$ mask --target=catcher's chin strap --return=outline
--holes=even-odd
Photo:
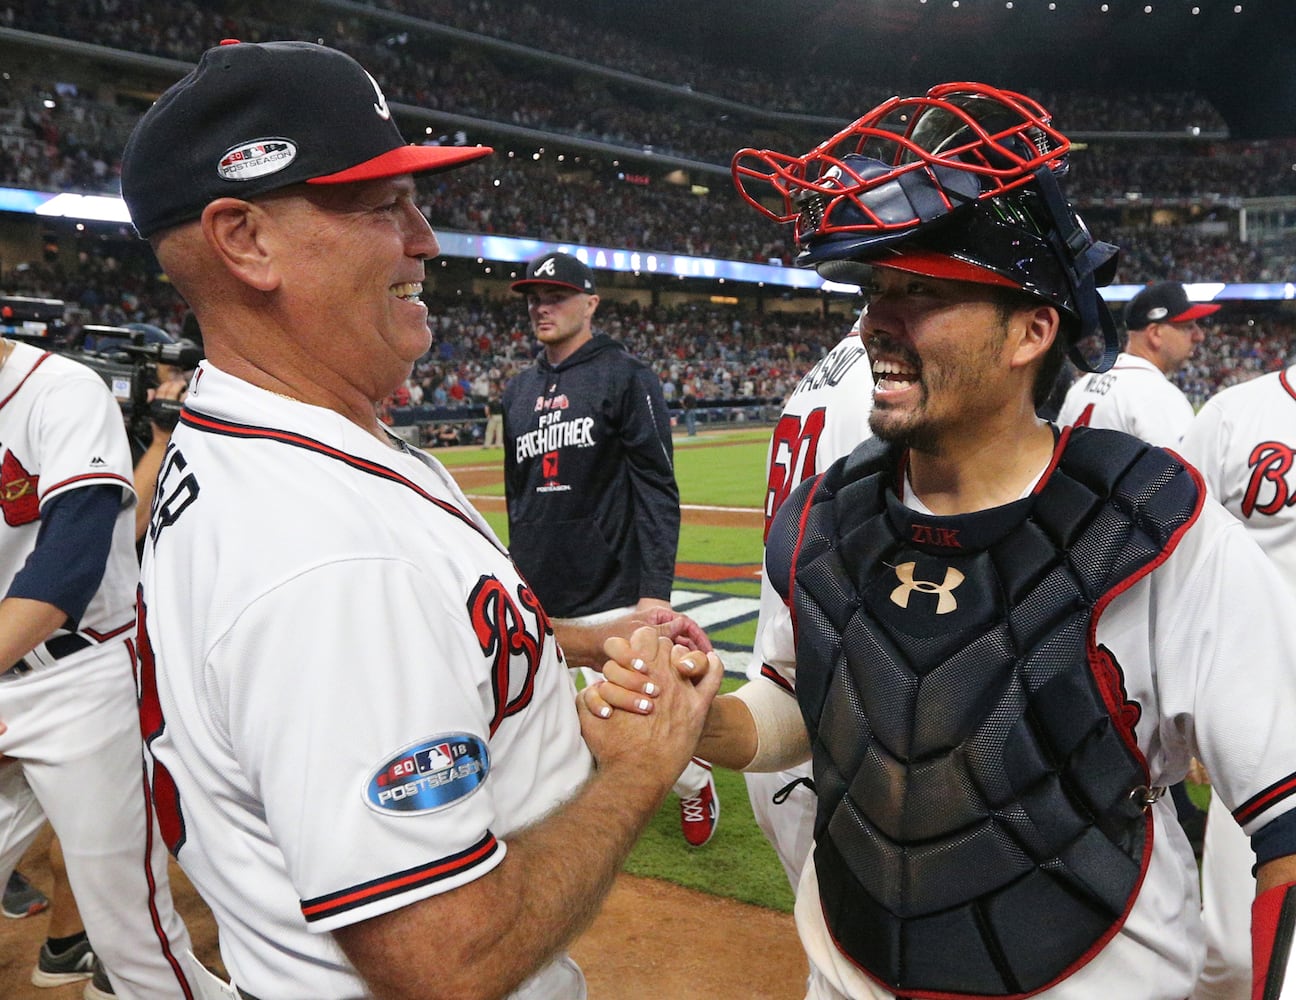
[[[1296,996],[1296,972],[1289,976],[1293,938],[1296,934],[1296,881],[1271,888],[1257,897],[1252,906],[1252,937],[1253,979],[1252,1000],[1279,1000]]]
[[[1092,365],[1079,350],[1077,342],[1069,346],[1069,357],[1082,371],[1104,372],[1114,364],[1120,348],[1118,331],[1109,309],[1097,290],[1096,271],[1114,257],[1118,251],[1112,244],[1094,241],[1085,229],[1064,198],[1052,171],[1043,165],[1035,174],[1037,186],[1053,219],[1048,238],[1064,263],[1064,271],[1081,320],[1080,339],[1099,329],[1103,334],[1104,348],[1100,359]]]

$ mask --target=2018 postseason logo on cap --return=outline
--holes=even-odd
[[[222,155],[217,168],[219,174],[223,179],[231,181],[248,181],[280,171],[290,165],[297,156],[297,146],[286,138],[262,138],[238,144],[230,148]]]

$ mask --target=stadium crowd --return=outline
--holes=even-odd
[[[661,380],[666,398],[673,405],[689,391],[706,407],[779,407],[799,378],[838,340],[854,306],[839,301],[830,315],[800,311],[755,311],[738,307],[698,303],[670,306],[647,306],[604,299],[596,325],[648,363]],[[481,415],[480,404],[501,390],[504,383],[534,358],[536,349],[524,310],[515,297],[429,300],[434,343],[402,389],[387,403],[399,418],[405,408],[431,408],[437,421],[458,417],[471,432]],[[74,267],[34,262],[6,273],[5,292],[64,300],[70,307],[66,338],[74,340],[83,324],[153,323],[181,335],[187,308],[168,286],[159,283],[144,245],[121,244],[122,256],[82,254]],[[1173,377],[1197,407],[1223,387],[1281,367],[1292,353],[1296,318],[1276,312],[1258,316],[1230,307],[1218,315],[1196,357]]]
[[[805,149],[820,137],[826,121],[848,121],[859,109],[885,99],[888,87],[850,85],[828,75],[741,73],[693,59],[686,67],[678,54],[638,41],[645,78],[675,86],[675,95],[603,76],[445,39],[429,30],[398,30],[376,7],[369,16],[343,15],[333,7],[297,5],[290,24],[270,5],[180,3],[159,8],[131,0],[84,0],[52,10],[31,2],[0,8],[0,24],[191,62],[215,39],[234,36],[249,40],[310,35],[321,37],[372,65],[392,100],[458,114],[721,164],[759,133],[764,145]],[[407,4],[406,11],[432,22],[511,37],[530,48],[563,53],[591,64],[622,70],[636,47],[626,36],[557,17],[527,5],[497,11],[485,5],[490,17],[478,18],[477,5]],[[1193,129],[1219,134],[1224,124],[1203,100],[1190,94],[1121,94],[1119,98],[1095,93],[1036,94],[1071,131],[1152,131],[1186,136]],[[732,105],[696,100],[695,77],[734,88]],[[785,116],[789,109],[819,116],[800,123]],[[579,53],[567,53],[573,43],[564,39],[564,24],[579,41]],[[822,108],[806,108],[800,95],[812,94]]]
[[[140,0],[85,0],[53,6],[33,0],[11,0],[0,7],[0,25],[65,37],[192,62],[215,39],[229,36],[258,41],[273,37],[299,37],[303,28],[317,28],[325,40],[340,48],[368,45],[371,59],[377,47],[399,48],[411,43],[408,21],[383,17],[389,12],[558,55],[674,86],[682,93],[710,94],[754,109],[846,120],[891,95],[893,85],[861,89],[859,83],[798,65],[781,74],[717,63],[704,51],[684,51],[665,41],[656,44],[617,30],[612,13],[601,24],[594,9],[571,2],[505,4],[479,0],[389,0],[365,3],[370,9],[363,18],[329,5],[295,5],[291,25],[281,23],[282,7],[244,2],[148,4]],[[1123,93],[1119,101],[1101,93],[1034,94],[1074,131],[1223,131],[1224,123],[1218,112],[1199,95],[1184,93]],[[441,61],[435,86],[454,90],[465,67]],[[496,94],[511,109],[518,93]],[[472,93],[484,80],[465,85],[463,94]],[[455,61],[465,52],[461,44],[450,56]],[[463,95],[446,99],[461,103]],[[397,81],[383,81],[395,90]]]

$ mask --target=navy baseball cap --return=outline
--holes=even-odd
[[[1124,316],[1126,328],[1130,330],[1141,329],[1153,323],[1176,323],[1187,322],[1215,314],[1222,306],[1212,303],[1191,303],[1183,286],[1175,282],[1164,282],[1147,286],[1126,305]]]
[[[593,271],[576,257],[560,252],[552,252],[539,256],[528,263],[525,278],[514,282],[510,287],[513,292],[525,293],[536,287],[545,286],[563,287],[587,294],[595,294]]]
[[[140,237],[198,218],[208,203],[222,197],[251,198],[298,183],[341,184],[450,169],[491,154],[492,148],[408,145],[402,137],[379,85],[356,60],[340,51],[312,43],[292,41],[249,43],[227,40],[205,52],[196,68],[162,94],[136,125],[122,154],[122,194]]]

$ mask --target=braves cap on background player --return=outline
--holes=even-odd
[[[1152,323],[1184,323],[1214,315],[1222,307],[1218,304],[1202,302],[1198,303],[1191,302],[1185,289],[1179,282],[1163,282],[1150,285],[1142,290],[1127,304],[1124,314],[1125,325],[1128,330],[1142,329]]]
[[[135,229],[143,239],[176,224],[198,218],[209,203],[221,197],[250,198],[297,183],[332,185],[450,169],[491,154],[492,148],[408,145],[402,137],[379,85],[355,60],[341,52],[307,43],[290,41],[249,44],[228,40],[204,53],[197,67],[185,80],[162,95],[146,115],[150,127],[135,129],[123,153],[122,188]]]
[[[525,278],[513,282],[510,287],[512,291],[523,293],[538,287],[556,286],[591,295],[596,293],[593,271],[580,260],[568,254],[556,252],[535,258],[528,263]]]

